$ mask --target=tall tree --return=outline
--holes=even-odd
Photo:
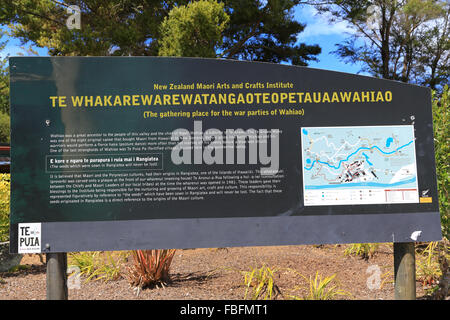
[[[7,57],[5,56],[2,58],[0,55],[0,113],[3,113],[9,115],[9,69],[7,63]],[[0,29],[0,53],[5,47],[8,41],[2,41],[2,38],[5,34],[4,30]]]
[[[48,48],[50,55],[157,55],[161,44],[160,26],[173,8],[188,4],[187,0],[174,1],[170,0],[161,1],[149,0],[114,0],[110,1],[98,0],[2,0],[2,6],[0,10],[0,24],[9,24],[12,28],[12,34],[24,42],[31,41],[35,46]],[[289,63],[305,65],[320,53],[320,48],[316,45],[297,44],[297,35],[306,27],[293,19],[293,8],[300,0],[223,0],[224,10],[230,18],[230,22],[223,31],[224,43],[215,53],[225,58]],[[68,29],[65,22],[70,14],[67,11],[69,5],[77,5],[81,12],[81,29]]]
[[[224,5],[213,0],[201,0],[184,6],[178,7],[172,9],[161,25],[161,33],[159,53],[160,56],[178,56],[201,57],[216,57],[218,48],[222,45],[222,34],[229,20],[229,16],[224,11]]]
[[[230,16],[230,22],[229,26],[224,33],[224,42],[225,42],[221,56],[225,58],[259,61],[265,61],[277,63],[284,62],[288,62],[297,65],[307,65],[308,61],[317,59],[314,57],[322,52],[318,45],[307,45],[303,43],[297,44],[297,35],[302,32],[306,25],[294,20],[294,8],[302,1],[296,0],[274,0],[270,1],[250,0],[225,0],[225,10]]]
[[[48,48],[50,55],[157,55],[157,50],[155,39],[158,34],[158,28],[163,19],[174,5],[176,1],[113,0],[115,1],[89,0],[60,1],[56,0],[3,0],[2,8],[0,12],[0,23],[7,24],[11,26],[13,36],[18,38],[24,42],[31,42],[38,47]],[[67,20],[72,13],[69,6],[78,6],[80,10],[81,28],[68,29],[66,25]]]
[[[449,56],[449,14],[450,6],[446,0],[333,0],[329,1],[309,1],[316,4],[320,12],[329,12],[334,19],[345,21],[354,28],[354,34],[341,44],[337,44],[337,49],[335,53],[345,61],[351,63],[360,62],[363,66],[363,71],[377,77],[427,85],[433,88],[438,87],[448,82],[449,76],[448,68]]]
[[[436,20],[434,25],[430,28],[422,32],[418,37],[417,45],[418,47],[416,60],[418,63],[414,69],[416,72],[415,77],[422,79],[422,83],[427,85],[434,89],[438,88],[442,90],[442,85],[449,84],[450,66],[450,4],[449,2],[445,8],[444,14],[441,18]]]

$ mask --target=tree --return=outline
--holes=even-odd
[[[157,44],[153,41],[157,35],[159,25],[174,4],[174,1],[146,1],[120,0],[112,1],[90,0],[61,1],[55,0],[3,0],[2,9],[0,13],[0,23],[7,24],[11,26],[13,36],[25,43],[31,42],[38,47],[47,47],[50,55],[157,55]],[[70,15],[69,5],[77,5],[81,11],[81,29],[70,29],[66,27],[66,21]]]
[[[320,12],[330,12],[333,19],[347,21],[356,32],[343,43],[338,44],[335,53],[348,63],[362,62],[364,71],[378,77],[425,85],[435,88],[449,81],[449,71],[448,67],[450,43],[449,36],[449,16],[450,6],[446,1],[440,0],[334,0],[317,6]],[[312,1],[316,4],[320,1]]]
[[[158,55],[161,42],[162,23],[172,9],[186,5],[190,1],[118,0],[111,1],[95,0],[2,0],[2,7],[0,11],[0,24],[9,24],[12,28],[12,35],[25,43],[30,42],[39,47],[47,47],[50,55],[118,55],[149,56]],[[297,36],[306,26],[294,20],[293,9],[300,0],[223,0],[224,12],[230,17],[229,23],[222,33],[224,41],[222,45],[216,48],[216,54],[224,58],[274,62],[278,63],[283,62],[305,65],[320,53],[320,47],[297,43]],[[81,29],[67,29],[66,21],[70,14],[66,12],[69,5],[77,5],[81,12]]]
[[[159,55],[164,56],[210,57],[211,58],[216,57],[216,53],[218,49],[222,44],[222,34],[229,20],[229,16],[224,11],[224,5],[215,1],[209,0],[203,0],[191,3],[186,6],[177,7],[172,9],[164,20],[161,26],[161,37],[160,41]]]
[[[427,30],[424,31],[418,38],[417,45],[418,43],[418,55],[416,59],[418,63],[415,70],[418,74],[416,77],[423,77],[422,83],[427,85],[433,89],[442,89],[442,85],[449,84],[450,64],[450,3],[448,3],[443,17],[437,20],[435,25]]]
[[[9,69],[7,65],[7,57],[3,57],[3,60],[0,56],[0,113],[9,114]],[[7,42],[5,41],[0,41],[0,53],[5,47]],[[0,40],[1,40],[3,35],[4,35],[4,31],[0,29]]]
[[[221,56],[228,59],[236,59],[256,61],[263,61],[276,63],[287,62],[296,65],[301,65],[306,66],[309,60],[318,60],[314,57],[322,52],[320,47],[316,45],[297,44],[297,35],[303,31],[306,25],[295,21],[293,15],[293,9],[302,1],[296,0],[292,1],[288,0],[258,1],[260,0],[226,0],[225,10],[230,16],[230,23],[228,28],[224,32],[224,44]]]

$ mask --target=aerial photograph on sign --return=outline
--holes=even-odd
[[[413,126],[406,125],[404,126],[381,126],[345,127],[302,128],[301,133],[302,138],[304,195],[305,205],[404,203],[419,203]]]

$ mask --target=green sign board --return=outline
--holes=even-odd
[[[441,239],[434,158],[430,89],[367,77],[294,66],[209,59],[140,57],[18,57],[10,59],[11,79],[11,251],[16,252],[58,252],[73,251],[323,243],[431,241]]]

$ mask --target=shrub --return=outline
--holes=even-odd
[[[450,182],[450,173],[449,175],[450,161],[449,157],[450,151],[450,127],[448,123],[448,110],[450,105],[449,90],[448,84],[443,89],[442,95],[438,96],[433,91],[432,107],[433,105],[433,122],[435,145],[436,171],[437,171],[438,190],[443,236],[448,239],[450,238],[450,209],[448,197]]]
[[[436,283],[436,282],[442,274],[442,273],[439,267],[438,256],[437,248],[438,242],[430,242],[421,254],[417,249],[416,251],[417,255],[416,264],[416,276],[418,280],[424,285],[432,285]]]
[[[10,143],[10,118],[7,114],[3,113],[0,112],[0,143]]]
[[[159,285],[163,286],[168,284],[170,280],[169,274],[170,266],[176,251],[175,249],[166,249],[162,250],[133,250],[132,254],[134,262],[132,267],[128,269],[128,278],[131,284],[139,288],[154,287]]]
[[[441,300],[446,298],[448,294],[450,269],[449,270],[450,253],[449,255],[450,249],[449,241],[444,239],[443,241],[428,243],[425,249],[416,248],[416,253],[417,257],[416,262],[416,279],[421,282],[425,289],[426,293],[435,299]]]
[[[9,240],[9,223],[10,201],[10,174],[0,174],[0,242],[4,242]]]

